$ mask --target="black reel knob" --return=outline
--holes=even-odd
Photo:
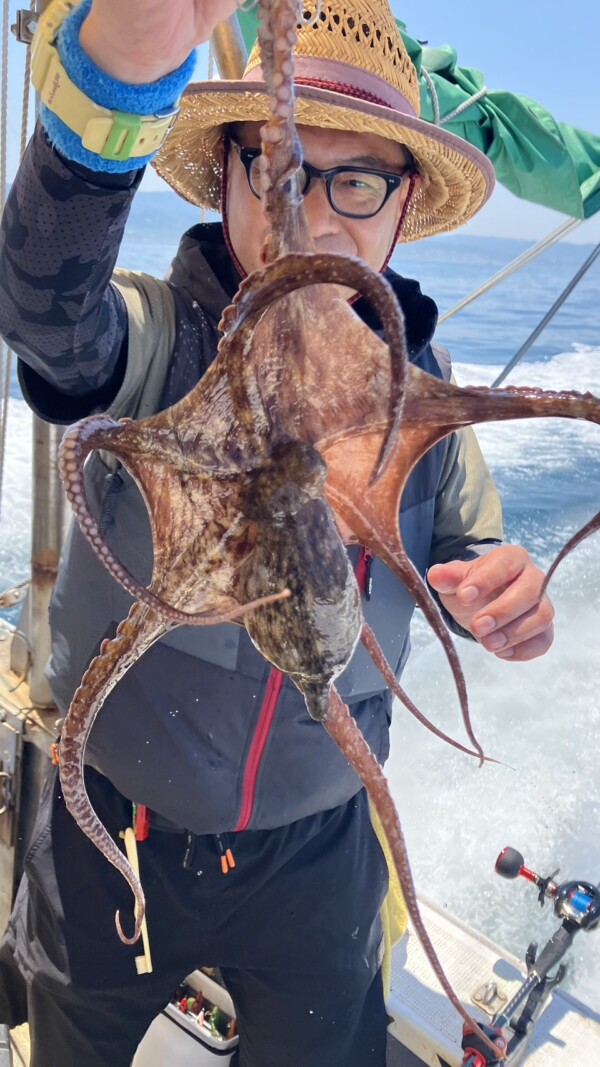
[[[524,857],[519,851],[507,845],[499,855],[496,861],[495,868],[496,873],[507,879],[513,879],[517,878],[524,864]]]

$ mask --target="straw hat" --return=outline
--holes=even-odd
[[[295,113],[298,124],[320,128],[374,134],[407,146],[415,157],[421,175],[402,228],[401,240],[408,241],[458,227],[474,215],[490,196],[494,182],[494,170],[485,156],[467,142],[419,118],[419,79],[386,0],[311,0],[304,0],[295,51]],[[191,83],[182,100],[181,113],[154,164],[159,174],[183,197],[197,206],[220,209],[221,168],[218,149],[223,130],[232,122],[267,120],[269,113],[259,49],[255,44],[241,80]]]

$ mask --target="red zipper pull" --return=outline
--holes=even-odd
[[[133,808],[133,825],[136,842],[142,842],[148,839],[150,831],[150,810],[146,806],[134,803]]]

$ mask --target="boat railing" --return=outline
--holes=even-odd
[[[579,283],[600,254],[600,244],[599,242],[592,252],[587,258],[551,307],[518,351],[507,364],[492,384],[492,388],[497,388],[514,368],[523,358],[549,323],[560,309],[570,294]]]

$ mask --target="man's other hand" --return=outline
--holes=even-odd
[[[553,622],[554,610],[547,594],[540,598],[544,575],[533,563],[525,549],[515,545],[503,545],[476,559],[468,561],[456,561],[432,566],[427,575],[428,582],[438,594],[445,608],[461,626],[471,632],[484,648],[500,658],[520,662],[531,660],[546,653],[552,643],[554,635]]]

